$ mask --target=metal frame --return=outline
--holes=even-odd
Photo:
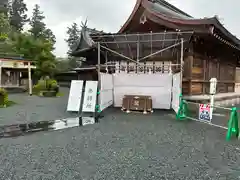
[[[184,58],[184,42],[188,41],[183,39],[185,38],[179,36],[186,34],[191,36],[193,33],[193,31],[181,32],[178,31],[174,32],[168,32],[164,31],[166,32],[156,33],[151,33],[153,32],[140,34],[112,34],[98,35],[94,35],[90,36],[93,38],[100,39],[102,40],[97,42],[98,59],[98,63],[97,65],[99,78],[100,76],[100,71],[101,67],[106,67],[113,66],[115,65],[108,65],[108,63],[104,64],[101,64],[101,51],[102,49],[106,51],[106,52],[110,52],[127,60],[127,62],[131,62],[136,63],[136,69],[140,64],[140,62],[146,59],[164,52],[165,51],[174,48],[174,51],[177,46],[181,46],[180,60],[180,64],[172,64],[172,66],[180,66],[180,80],[182,83],[183,74]],[[118,50],[119,44],[123,43],[127,44],[130,53],[129,53],[131,57],[129,57],[114,50],[108,47],[108,44],[116,44]],[[150,54],[145,56],[146,57],[139,58],[140,49],[140,43],[149,43],[147,42],[151,43],[151,49]],[[154,42],[163,42],[161,49],[155,52],[152,51],[152,43]],[[130,43],[136,43],[137,45],[137,56],[135,60],[133,56],[131,49]],[[153,35],[164,35],[164,39],[153,39]],[[166,35],[170,35],[177,35],[177,39],[173,38],[167,40]],[[131,37],[132,36],[137,36],[136,40],[132,41],[131,40],[127,40],[127,37]],[[173,42],[173,44],[168,46],[164,48],[164,43],[166,42]],[[143,40],[138,37],[144,37],[148,36],[151,38],[148,40]],[[116,37],[121,37],[126,40],[116,40]],[[182,94],[182,84],[181,82],[180,88]],[[110,40],[106,38],[111,38],[111,40]]]
[[[139,43],[137,43],[137,58],[135,61],[134,59],[117,52],[116,50],[113,50],[105,46],[101,45],[101,42],[97,42],[97,46],[98,52],[101,52],[101,48],[105,49],[106,50],[123,58],[129,61],[131,61],[139,65],[139,62],[148,58],[154,56],[163,52],[167,50],[175,47],[181,45],[181,53],[182,55],[180,56],[183,56],[183,52],[182,54],[183,48],[183,43],[187,41],[182,40],[184,39],[182,38],[181,37],[181,42],[175,43],[174,44],[160,50],[156,52],[150,54],[140,59],[139,58]],[[100,59],[100,55],[99,54],[98,59],[99,64],[100,62],[99,57]],[[106,44],[109,42],[103,42]],[[112,43],[111,41],[110,43]]]
[[[101,67],[105,67],[107,69],[108,67],[115,66],[117,65],[109,64],[111,60],[109,58],[108,60],[105,64],[101,64],[101,51],[103,50],[106,52],[110,52],[125,59],[127,62],[131,62],[136,63],[136,72],[141,72],[137,70],[139,65],[140,68],[141,62],[142,61],[143,61],[150,57],[157,55],[161,53],[161,54],[165,51],[174,48],[174,51],[176,47],[181,46],[181,63],[179,64],[171,64],[167,66],[176,67],[180,67],[180,84],[182,84],[183,65],[184,51],[184,42],[188,41],[180,37],[184,33],[193,35],[193,32],[165,32],[163,33],[156,33],[136,34],[106,35],[94,36],[90,36],[96,38],[101,39],[101,37],[107,37],[111,38],[109,42],[107,38],[97,42],[97,46],[98,62],[97,66],[98,72],[98,77],[100,77]],[[150,54],[140,58],[140,43],[145,43],[151,43],[151,49]],[[129,51],[129,57],[117,51],[121,47],[118,45],[122,43],[126,43],[126,47]],[[162,48],[161,46],[160,46],[158,51],[154,52],[152,51],[153,47],[152,43],[154,42],[163,42]],[[134,58],[130,44],[131,43],[136,43],[137,52],[135,59]],[[166,34],[175,34],[180,38],[175,39],[175,38],[168,39],[166,38]],[[154,39],[153,35],[157,35],[155,34],[164,34],[164,39]],[[150,40],[144,40],[138,37],[140,37],[140,36],[144,37],[144,35],[150,35]],[[130,36],[137,36],[136,40],[132,41],[133,40],[130,41],[126,38]],[[107,45],[109,44],[114,44],[116,45],[116,49],[112,49]],[[164,47],[164,42],[172,42],[172,44],[167,46],[168,47]],[[117,36],[118,37],[122,36],[122,39],[118,41],[114,38]],[[182,85],[180,85],[180,91],[182,94]],[[145,62],[143,66],[147,67]],[[163,68],[164,73],[165,72],[165,68]],[[155,63],[154,62],[152,67],[153,67]],[[146,72],[144,68],[144,73]],[[133,72],[135,73],[135,69]],[[171,73],[170,70],[169,73]],[[99,81],[101,81],[100,78]],[[121,40],[124,39],[126,40]]]
[[[203,121],[193,117],[186,116],[186,118],[192,120],[203,123],[208,124],[208,125],[216,127],[227,130],[229,128],[226,126],[219,125],[212,123],[212,121]],[[209,106],[212,108],[216,108],[220,109],[227,110],[230,112],[231,112],[232,108],[223,107],[219,106]],[[185,100],[185,101],[187,104],[191,104],[198,105],[198,107],[200,103],[197,103]]]
[[[192,35],[194,31],[178,32],[180,31],[172,32],[166,32],[156,33],[149,32],[151,33],[133,34],[113,34],[95,35],[91,35],[91,38],[101,39],[102,40],[97,42],[97,48],[101,53],[101,49],[103,49],[121,57],[127,60],[135,63],[139,66],[139,62],[143,60],[158,54],[161,53],[161,54],[165,51],[178,46],[181,45],[181,64],[182,66],[183,58],[183,44],[186,40],[184,42],[183,38],[171,39],[169,39],[165,38],[166,35],[177,35],[178,38],[180,34],[181,35],[188,34]],[[119,44],[123,44],[121,43],[127,43],[130,54],[131,57],[129,57],[114,50],[108,47],[108,44],[116,44],[117,48],[119,48]],[[151,53],[148,55],[139,59],[139,52],[140,54],[139,45],[141,43],[147,43],[150,42],[151,44]],[[152,50],[152,43],[154,42],[163,42],[163,44],[162,48],[158,51],[153,53]],[[137,44],[137,58],[135,59],[134,60],[132,52],[131,50],[130,43]],[[164,35],[164,38],[165,39],[153,39],[153,35]],[[128,40],[127,41],[127,37],[131,37],[132,36],[137,36],[137,40],[132,41]],[[169,46],[164,48],[164,42],[174,42],[173,44]],[[146,36],[150,37],[150,40],[142,40],[139,38],[140,36],[144,37]],[[126,40],[120,40],[116,41],[115,37],[121,37]],[[102,38],[111,38],[114,39],[109,41],[107,40]],[[97,62],[100,62],[99,58]],[[100,58],[100,55],[97,57]],[[181,40],[181,42],[177,41]],[[101,44],[105,44],[105,46],[103,45]]]
[[[171,34],[179,34],[177,33],[186,34],[192,34],[195,32],[193,31],[180,31],[182,32],[176,31],[167,31],[169,32],[165,31],[167,32],[161,32],[155,33],[149,32],[151,33],[141,33],[143,34],[137,33],[121,34],[104,34],[100,35],[102,34],[91,35],[92,38],[107,37],[114,37],[112,36],[117,37],[129,36],[144,35],[156,35]]]

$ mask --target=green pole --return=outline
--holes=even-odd
[[[97,112],[100,113],[101,111],[99,103],[98,105],[97,103],[96,108]],[[98,97],[100,95],[100,91],[98,89],[97,94]]]
[[[182,94],[179,95],[179,100],[180,102],[178,111],[176,115],[176,119],[179,120],[184,120],[182,119],[186,118],[186,112],[187,110],[186,103],[182,98]]]
[[[226,136],[226,140],[229,141],[234,134],[237,138],[239,134],[238,120],[238,116],[237,109],[236,107],[233,107],[231,111],[230,118],[228,122],[228,130]]]

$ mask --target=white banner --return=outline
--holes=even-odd
[[[126,95],[140,95],[151,96],[153,101],[152,103],[153,107],[153,108],[160,109],[170,109],[171,107],[171,101],[172,79],[172,75],[170,74],[115,74],[114,77],[114,106],[117,107],[121,107],[122,105],[122,100],[125,94]]]

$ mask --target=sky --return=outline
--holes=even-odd
[[[134,7],[136,0],[25,0],[28,8],[28,13],[29,17],[32,13],[32,10],[35,4],[39,4],[45,16],[45,22],[48,27],[52,30],[56,37],[55,52],[56,56],[61,57],[65,57],[68,48],[65,41],[67,28],[69,26],[75,21],[80,26],[82,21],[88,20],[88,27],[93,28],[107,32],[117,32],[127,19],[130,15]],[[179,8],[194,17],[199,18],[218,16],[225,27],[233,34],[240,38],[240,25],[239,21],[240,17],[240,13],[239,9],[240,5],[240,0],[231,0],[231,3],[227,0],[168,0],[168,2]]]

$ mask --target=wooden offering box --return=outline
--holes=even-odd
[[[132,111],[143,112],[141,113],[146,114],[150,112],[153,112],[152,107],[152,100],[151,96],[146,96],[140,95],[142,96],[134,95],[125,95],[123,99],[122,106],[122,110],[127,112],[128,113]]]

